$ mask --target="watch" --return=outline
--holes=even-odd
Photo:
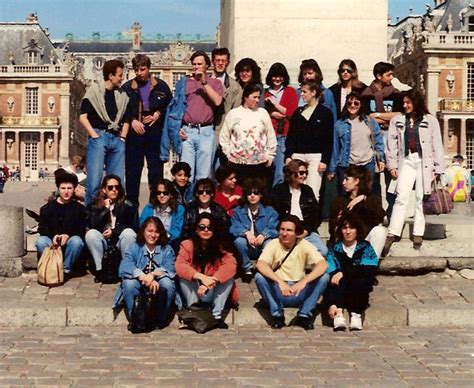
[[[203,86],[208,84],[207,80],[203,80],[202,82],[201,80],[201,85],[203,85]]]

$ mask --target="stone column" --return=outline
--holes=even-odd
[[[39,164],[43,165],[45,161],[45,151],[44,153],[45,147],[45,139],[44,132],[39,132],[40,142],[39,140],[38,148],[39,146],[38,153],[38,160]]]
[[[56,130],[53,135],[53,159],[56,161],[58,161],[58,151],[61,152],[60,149],[60,144],[58,144],[58,133]],[[65,164],[63,161],[62,163],[60,159],[59,161],[59,165],[60,164],[63,166],[67,166],[69,162],[68,163],[68,159]]]
[[[7,277],[13,277],[20,276],[22,272],[22,258],[25,253],[25,246],[23,212],[23,208],[0,205],[0,241],[2,242],[0,245],[0,276]]]
[[[6,133],[7,132],[3,131],[0,136],[0,163],[5,163],[6,161],[6,140],[5,142]]]
[[[427,73],[427,106],[429,111],[433,114],[439,111],[438,101],[439,89],[438,80],[440,72],[439,70],[428,70]]]
[[[15,131],[15,138],[14,149],[14,153],[15,163],[19,163],[20,161],[20,133],[17,131]]]
[[[461,119],[460,134],[460,146],[459,153],[466,157],[466,119],[464,118]]]
[[[69,164],[69,145],[70,123],[70,92],[68,83],[65,82],[61,84],[60,107],[60,132],[61,130],[60,143],[58,149],[60,155],[56,155],[56,159],[61,165],[66,166]],[[56,135],[55,140],[56,147],[58,138]]]
[[[445,118],[444,117],[443,124],[443,138],[444,154],[446,155],[448,154],[448,150],[449,130],[449,119]]]

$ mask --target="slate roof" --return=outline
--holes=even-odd
[[[68,51],[74,53],[127,53],[132,51],[132,42],[97,42],[93,41],[85,42],[76,42],[72,41],[67,43]],[[167,51],[172,42],[142,42],[140,51],[141,53]],[[195,49],[197,51],[202,50],[206,52],[209,52],[216,47],[216,42],[184,42]]]

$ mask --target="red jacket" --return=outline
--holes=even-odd
[[[193,264],[193,253],[194,249],[192,240],[188,240],[182,241],[178,255],[176,259],[175,268],[176,274],[181,278],[192,282],[194,274],[200,270],[198,267]],[[208,276],[214,276],[222,283],[234,278],[235,274],[236,274],[237,262],[234,256],[228,252],[223,252],[223,256],[213,265],[207,264],[203,273]],[[234,282],[233,290],[231,296],[233,304],[237,304],[239,299],[239,292]]]
[[[229,216],[233,216],[233,210],[237,205],[238,207],[238,200],[234,199],[233,201],[229,201],[229,198],[225,196],[222,192],[217,189],[215,194],[214,201],[215,202],[221,205],[226,211]],[[241,196],[243,195],[243,191],[241,187],[237,185],[236,184],[234,191],[232,195],[236,195]]]
[[[287,110],[286,114],[286,118],[284,120],[283,134],[277,134],[278,124],[278,120],[272,118],[272,123],[274,128],[277,135],[287,136],[288,131],[289,127],[289,123],[292,116],[298,106],[298,96],[296,91],[292,86],[288,86],[284,88],[283,94],[281,98],[280,105],[284,106]],[[268,90],[265,93],[265,98],[270,97],[271,95]]]

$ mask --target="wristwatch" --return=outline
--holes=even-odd
[[[201,80],[201,84],[204,86],[208,84],[207,80],[203,80],[202,82]]]

